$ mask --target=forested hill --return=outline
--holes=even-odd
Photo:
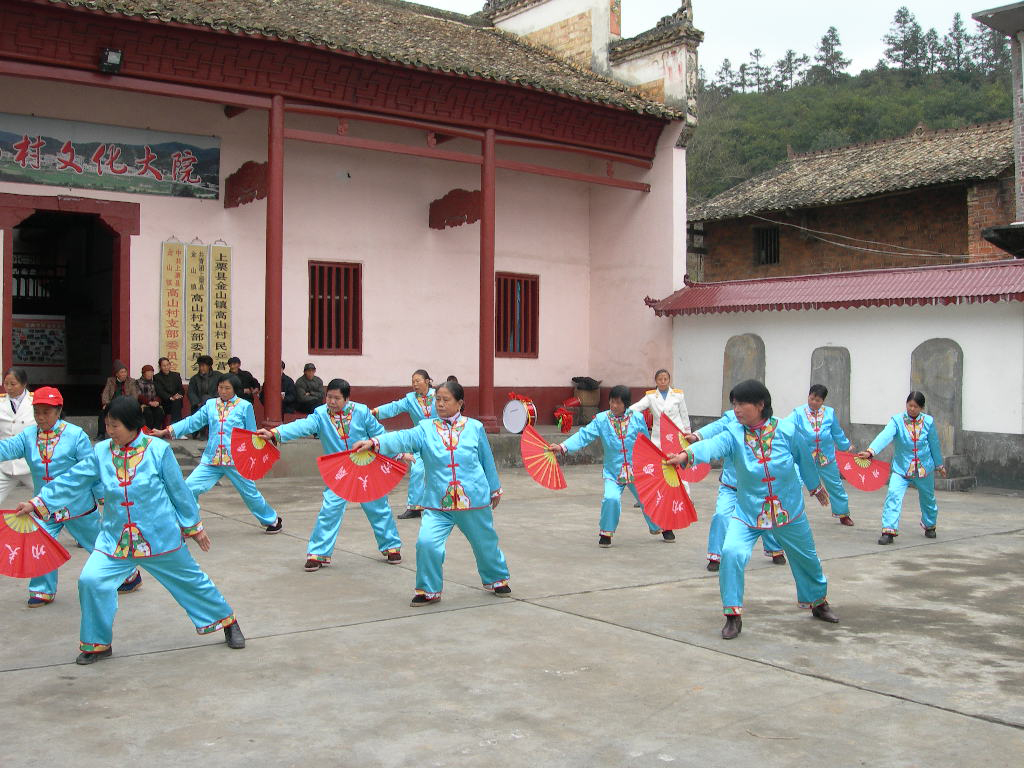
[[[989,35],[980,29],[977,36],[968,35],[962,57],[953,58],[943,46],[950,46],[960,18],[944,38],[916,29],[920,53],[916,58],[906,56],[906,48],[915,46],[913,16],[909,15],[910,26],[898,15],[888,36],[886,60],[854,77],[846,74],[837,31],[832,27],[823,39],[815,57],[797,56],[791,51],[773,66],[761,66],[760,50],[752,52],[751,61],[735,70],[727,59],[710,82],[702,76],[698,96],[699,125],[687,148],[688,204],[697,204],[788,159],[788,148],[800,153],[907,135],[921,122],[929,129],[945,129],[1012,117],[1011,81],[1006,38]],[[937,47],[930,62],[927,53],[930,35]]]

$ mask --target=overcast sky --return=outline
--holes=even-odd
[[[941,37],[950,27],[954,13],[959,12],[971,33],[976,26],[970,15],[978,11],[1009,4],[1012,0],[982,0],[980,5],[950,0],[771,0],[693,0],[695,25],[705,33],[705,41],[699,48],[700,64],[711,77],[727,56],[734,65],[749,60],[749,52],[760,46],[768,60],[774,62],[789,48],[813,56],[818,42],[829,26],[837,27],[846,57],[853,59],[850,73],[873,67],[884,54],[882,36],[888,32],[896,9],[905,4],[924,28],[935,27]],[[662,17],[679,9],[680,0],[622,0],[623,34],[628,38],[650,28]],[[482,8],[483,0],[420,0],[421,4],[472,14]]]

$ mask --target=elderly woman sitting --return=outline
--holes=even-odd
[[[97,437],[102,440],[106,437],[105,420],[109,406],[113,399],[120,396],[125,396],[136,400],[140,393],[137,381],[130,378],[127,367],[121,360],[114,360],[112,375],[108,378],[101,395],[101,402],[102,410],[98,420]]]
[[[163,428],[165,415],[161,402],[156,390],[155,377],[155,368],[148,364],[141,368],[141,377],[137,382],[140,394],[138,398],[142,409],[146,427],[151,430]]]

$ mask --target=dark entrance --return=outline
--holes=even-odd
[[[14,365],[24,367],[29,373],[31,390],[43,385],[53,385],[61,388],[65,401],[65,413],[72,416],[99,413],[100,392],[111,370],[113,344],[112,327],[112,299],[114,283],[114,249],[116,237],[96,214],[38,211],[13,228],[12,291],[12,356]]]

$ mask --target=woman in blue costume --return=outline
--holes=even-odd
[[[388,433],[356,443],[353,448],[358,451],[373,449],[383,453],[415,452],[421,455],[425,474],[424,511],[416,547],[417,565],[415,594],[410,605],[415,607],[436,602],[441,599],[446,540],[456,525],[471,544],[482,585],[499,597],[510,597],[509,572],[494,528],[492,511],[499,503],[502,492],[494,460],[483,425],[477,420],[463,416],[464,390],[460,383],[448,381],[438,387],[434,401],[438,415],[436,419],[422,420],[412,429]]]
[[[408,413],[414,426],[421,420],[438,418],[438,412],[435,405],[435,389],[431,387],[431,378],[425,370],[419,369],[413,373],[411,380],[413,391],[408,393],[401,399],[381,405],[371,410],[372,415],[381,420],[392,418],[402,413]],[[422,515],[425,474],[419,455],[413,453],[413,460],[408,473],[408,485],[407,506],[405,512],[399,515],[400,519],[418,518]]]
[[[326,453],[334,453],[349,450],[355,442],[383,434],[385,430],[371,414],[367,406],[349,400],[350,386],[345,379],[333,379],[327,384],[325,404],[316,408],[310,416],[269,430],[261,429],[259,434],[277,444],[308,436],[318,436]],[[307,572],[314,572],[330,563],[346,508],[347,502],[328,488],[323,491],[323,502],[307,548],[307,557],[304,568]],[[389,564],[401,564],[401,542],[387,496],[378,499],[360,504],[372,528],[378,548]]]
[[[618,384],[609,391],[609,410],[599,413],[591,422],[560,444],[550,444],[551,448],[564,454],[582,449],[596,439],[600,439],[603,447],[603,468],[604,492],[601,508],[599,535],[598,543],[600,547],[610,547],[621,515],[621,497],[624,489],[628,488],[638,503],[639,499],[634,483],[632,464],[633,447],[639,435],[650,436],[641,412],[630,410],[631,396],[629,388]],[[652,535],[661,534],[666,542],[675,542],[674,531],[660,529],[644,512],[644,519]]]
[[[723,465],[716,501],[716,507],[709,530],[707,555],[708,563],[706,567],[708,571],[717,572],[720,568],[722,550],[729,521],[732,517],[736,506],[736,476],[731,457],[726,455],[723,460]],[[724,431],[729,425],[737,423],[735,412],[730,409],[719,419],[692,433],[685,436],[688,442],[693,443],[714,437]],[[775,565],[786,565],[785,553],[770,532],[765,532],[762,536],[762,545],[765,556],[771,558]]]
[[[188,615],[200,635],[223,629],[230,648],[244,648],[245,640],[229,605],[190,553],[184,538],[193,538],[204,552],[210,548],[210,540],[203,528],[196,499],[186,485],[170,446],[164,441],[140,434],[145,420],[137,400],[121,396],[111,402],[104,424],[111,438],[95,444],[92,454],[45,486],[32,501],[19,504],[19,514],[34,514],[45,520],[81,497],[83,490],[99,485],[106,500],[99,536],[79,578],[79,596],[82,612],[78,664],[90,664],[111,655],[113,623],[117,609],[117,587],[136,567],[142,567],[170,592]]]
[[[796,585],[799,605],[811,609],[814,618],[833,623],[839,622],[827,601],[827,585],[815,547],[810,525],[805,512],[800,479],[823,506],[828,502],[827,492],[820,484],[816,467],[805,442],[792,421],[772,417],[771,395],[762,383],[751,379],[736,385],[731,394],[736,421],[715,437],[699,442],[670,458],[670,463],[686,466],[731,457],[736,475],[736,512],[729,521],[723,548],[719,582],[726,622],[722,630],[723,640],[738,637],[742,626],[744,571],[757,538],[770,530],[786,553]]]
[[[207,401],[188,417],[152,434],[158,437],[181,437],[209,426],[209,437],[200,464],[193,469],[186,482],[196,499],[215,485],[220,478],[227,477],[238,492],[249,510],[265,529],[266,534],[276,534],[282,530],[283,520],[267,502],[257,488],[253,480],[241,476],[235,467],[231,453],[231,434],[236,427],[255,432],[256,428],[253,406],[237,394],[243,390],[240,380],[232,374],[221,374],[218,379],[217,390],[218,396]]]
[[[829,390],[824,385],[816,384],[810,387],[806,406],[801,406],[794,409],[790,416],[804,434],[818,469],[819,476],[829,495],[832,514],[844,526],[854,526],[849,510],[849,500],[839,472],[835,454],[837,446],[844,451],[852,451],[852,444],[843,431],[833,408],[824,405]]]
[[[62,419],[63,397],[56,388],[42,386],[33,393],[33,406],[35,425],[27,427],[16,436],[0,441],[0,460],[24,459],[28,463],[36,495],[48,483],[84,459],[93,455],[93,448],[84,430]],[[41,521],[42,526],[51,537],[56,538],[65,528],[85,550],[91,553],[99,531],[100,515],[94,513],[97,503],[92,489],[85,489],[67,505],[53,511],[49,519]],[[58,578],[58,569],[30,580],[28,607],[41,607],[50,604],[56,597]],[[136,569],[117,589],[121,592],[133,592],[141,586],[141,576]]]
[[[871,458],[893,442],[894,448],[888,492],[883,506],[882,523],[882,534],[878,541],[880,545],[891,544],[898,533],[903,500],[907,487],[912,484],[917,488],[921,513],[921,525],[927,538],[935,538],[938,509],[934,489],[934,471],[946,476],[941,447],[933,418],[922,412],[926,396],[914,390],[907,396],[905,413],[895,414],[865,451],[858,454],[861,458]]]

